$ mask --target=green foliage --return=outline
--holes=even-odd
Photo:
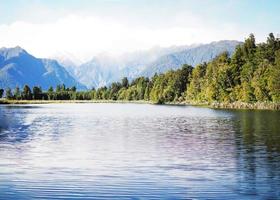
[[[254,53],[255,55],[256,49],[255,38],[253,34],[250,34],[248,38],[245,41],[242,47],[244,58],[247,62],[248,61],[252,62],[254,58]]]
[[[280,50],[277,50],[275,53],[275,64],[272,68],[270,72],[269,81],[268,79],[268,84],[269,94],[270,94],[273,101],[274,102],[280,102]]]
[[[204,101],[205,99],[202,94],[202,90],[204,83],[204,79],[203,79],[206,73],[207,64],[205,63],[204,63],[195,67],[193,71],[190,79],[190,83],[186,92],[186,98],[187,100],[200,101]]]
[[[107,88],[105,85],[104,87],[98,88],[95,95],[95,99],[98,100],[104,100],[108,99],[109,94],[107,93],[109,93]]]
[[[5,92],[7,92],[5,94],[7,99],[13,99],[13,95],[11,89],[9,88],[7,88]]]
[[[193,71],[189,88],[186,93],[187,100],[192,101],[197,101],[201,102],[205,101],[210,102],[214,101],[223,102],[232,102],[236,101],[247,102],[265,102],[269,101],[280,102],[280,40],[274,38],[273,34],[270,34],[267,40],[267,43],[256,45],[254,35],[251,34],[248,39],[245,40],[244,44],[238,46],[230,59],[226,54],[222,54],[212,61],[207,64],[205,68],[205,74],[201,68],[201,65],[197,66]]]
[[[126,90],[129,86],[129,82],[127,78],[128,77],[124,77],[122,80],[121,87],[126,88]]]
[[[205,103],[206,102],[233,102],[237,101],[242,102],[280,102],[280,41],[271,33],[268,37],[266,43],[256,44],[254,35],[252,34],[246,39],[244,43],[237,46],[231,58],[227,52],[222,53],[210,62],[200,64],[194,68],[189,65],[183,65],[179,70],[171,70],[163,74],[155,74],[151,79],[144,77],[139,77],[129,82],[125,76],[120,82],[114,82],[110,85],[87,91],[77,91],[75,86],[69,88],[64,85],[57,85],[55,92],[52,86],[45,93],[39,86],[35,86],[31,92],[29,86],[25,85],[22,92],[17,86],[13,95],[10,89],[5,90],[7,99],[38,99],[61,100],[142,100],[151,101],[157,103],[179,102],[184,101]],[[0,90],[0,97],[4,94]]]
[[[272,67],[267,60],[264,60],[263,62],[259,64],[257,68],[254,72],[254,75],[251,81],[251,84],[254,89],[254,95],[256,100],[261,102],[270,101],[271,99],[270,94],[269,96],[268,80],[269,82],[270,71]]]
[[[115,82],[113,84],[112,82],[110,89],[109,96],[108,98],[113,100],[117,100],[118,98],[118,91],[121,89],[122,85],[121,83]]]
[[[33,99],[37,100],[41,100],[43,96],[41,87],[35,86],[33,88]]]
[[[75,92],[76,92],[77,88],[74,86],[70,88],[70,91]]]
[[[24,85],[22,95],[22,99],[27,100],[32,100],[32,93],[30,87],[28,85]]]
[[[0,91],[0,98],[2,98],[4,93],[4,89],[1,88]]]
[[[16,87],[14,93],[14,97],[17,101],[18,100],[22,99],[21,94],[20,88],[18,87]]]

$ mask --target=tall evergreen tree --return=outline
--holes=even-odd
[[[41,100],[43,96],[41,87],[35,86],[33,88],[33,99],[37,100]]]
[[[0,98],[2,98],[4,93],[4,89],[0,88]]]
[[[12,90],[9,88],[7,88],[5,92],[5,94],[6,98],[10,100],[10,99],[14,99],[13,98]]]
[[[22,98],[25,100],[32,100],[32,93],[30,87],[28,85],[24,85],[22,94]]]
[[[269,92],[272,97],[273,102],[275,102],[280,103],[280,50],[279,50],[275,52],[275,66],[272,68],[268,82],[268,86],[270,91]]]
[[[16,100],[20,100],[21,98],[21,92],[19,87],[17,86],[15,89],[14,93],[14,97]]]
[[[128,77],[124,77],[122,80],[121,87],[122,85],[122,87],[127,89],[129,86],[129,82],[127,78]]]

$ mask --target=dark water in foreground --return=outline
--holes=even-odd
[[[216,110],[187,106],[167,106],[124,104],[51,104],[52,105],[16,106],[0,106],[0,199],[276,199],[280,199],[280,112],[266,111],[242,111]]]

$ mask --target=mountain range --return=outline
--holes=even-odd
[[[222,41],[214,42],[207,44],[199,44],[187,46],[180,46],[165,48],[154,48],[146,51],[142,51],[126,54],[117,58],[104,55],[95,57],[90,61],[78,66],[72,65],[67,65],[66,68],[71,74],[74,77],[83,84],[90,88],[94,87],[97,88],[101,86],[108,85],[115,81],[119,81],[122,77],[126,77],[130,80],[140,76],[150,77],[157,73],[162,73],[171,69],[178,69],[184,64],[188,64],[194,66],[201,63],[210,61],[223,52],[227,51],[231,55],[234,51],[236,46],[242,42],[227,40]],[[58,59],[59,63],[60,59]]]
[[[23,49],[18,46],[14,48],[0,48],[0,88],[8,88],[6,87],[14,88],[17,86],[21,88],[26,84],[32,87],[35,86],[41,86],[45,90],[51,86],[55,87],[56,85],[60,84],[64,84],[69,87],[75,85],[79,89],[86,89],[86,87],[78,82],[75,78],[70,75],[65,68],[60,65],[56,60],[48,59],[43,59],[37,58],[33,56],[28,53]]]
[[[226,51],[232,54],[235,48],[241,42],[235,41],[226,40],[205,44],[200,44],[185,46],[175,46],[167,48],[163,48],[157,47],[149,50],[136,52],[132,53],[128,53],[118,57],[109,56],[105,54],[93,57],[90,61],[78,65],[73,63],[70,57],[56,57],[56,59],[47,59],[37,58],[33,56],[19,46],[12,48],[0,48],[0,88],[13,88],[17,86],[21,87],[25,84],[31,86],[40,85],[44,90],[52,86],[54,87],[59,84],[64,84],[69,87],[75,86],[80,90],[100,87],[111,83],[115,81],[119,81],[121,78],[126,77],[131,80],[139,76],[145,76],[150,77],[157,73],[162,73],[171,69],[177,69],[184,64],[188,64],[194,66],[200,63],[210,61],[222,52]]]

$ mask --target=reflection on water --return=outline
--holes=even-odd
[[[0,107],[0,199],[86,199],[186,199],[190,198],[207,199],[223,199],[227,198],[244,199],[271,199],[280,198],[280,112],[266,111],[241,111],[219,110],[186,106],[164,106],[129,104],[54,104],[34,107],[30,106]]]
[[[8,121],[6,114],[5,116],[5,112],[2,112],[1,106],[0,108],[0,136],[5,134],[4,132],[7,128],[8,130],[9,119]]]

